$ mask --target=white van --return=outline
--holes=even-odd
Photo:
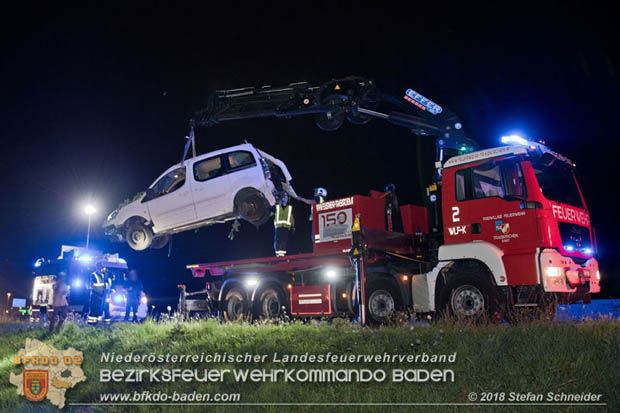
[[[276,202],[275,197],[276,191],[282,189],[282,185],[289,185],[292,178],[284,163],[247,143],[191,158],[170,168],[154,181],[144,193],[137,196],[135,200],[111,212],[103,225],[107,234],[113,235],[120,241],[126,241],[134,250],[143,250],[149,247],[160,248],[167,244],[169,235],[180,232],[240,218],[256,225],[264,223],[270,216],[270,209]]]

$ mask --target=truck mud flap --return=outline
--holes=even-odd
[[[331,285],[313,285],[311,286],[292,286],[290,295],[291,301],[291,315],[328,315],[332,313],[331,298]]]

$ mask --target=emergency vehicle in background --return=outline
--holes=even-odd
[[[60,272],[66,273],[65,282],[71,287],[68,298],[69,304],[69,312],[79,318],[85,317],[89,309],[90,292],[88,288],[90,275],[96,268],[96,264],[100,263],[108,269],[108,273],[112,279],[112,287],[114,291],[110,295],[110,312],[113,318],[122,318],[125,314],[126,299],[122,286],[128,268],[126,260],[116,255],[74,246],[62,245],[60,256],[56,259],[49,259],[39,258],[34,265],[34,279],[32,295],[31,317],[33,321],[39,319],[44,312],[53,311],[53,282]],[[138,318],[145,318],[148,311],[146,297],[143,293],[138,311]]]
[[[383,192],[371,191],[370,196],[357,195],[313,205],[314,251],[308,254],[187,265],[195,277],[206,277],[206,289],[189,294],[182,285],[179,309],[182,313],[201,310],[218,312],[225,320],[280,317],[284,312],[293,317],[359,316],[362,323],[386,323],[399,311],[413,310],[417,313],[450,313],[462,318],[499,320],[519,308],[537,309],[560,302],[589,301],[590,294],[600,291],[600,275],[595,254],[596,244],[588,210],[574,173],[574,163],[540,143],[513,136],[502,137],[503,146],[475,151],[476,144],[465,136],[462,123],[454,114],[411,89],[403,90],[401,95],[389,95],[378,89],[373,81],[357,77],[329,81],[318,88],[300,82],[281,88],[266,87],[219,91],[210,97],[207,108],[197,113],[190,127],[213,125],[228,120],[273,116],[315,115],[317,126],[325,130],[336,130],[346,119],[355,124],[365,124],[373,118],[380,118],[418,134],[436,137],[437,155],[434,165],[435,177],[426,190],[425,205],[398,205],[393,189]],[[203,294],[205,298],[189,298]]]

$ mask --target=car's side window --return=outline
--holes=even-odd
[[[186,174],[185,167],[171,171],[161,178],[151,187],[152,193],[151,199],[168,194],[175,191],[183,186],[185,182]]]
[[[218,177],[224,174],[224,169],[222,164],[222,160],[220,155],[194,163],[194,176],[197,181],[204,181]]]
[[[256,165],[256,161],[252,153],[247,151],[236,151],[227,154],[226,157],[228,163],[228,167],[229,171],[234,171],[247,168]]]

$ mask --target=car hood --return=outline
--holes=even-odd
[[[125,202],[120,205],[108,215],[103,224],[105,226],[115,224],[119,221],[124,221],[128,212],[131,214],[131,211],[136,210],[140,210],[144,209],[141,204],[141,202],[145,195],[143,192],[138,198],[130,202],[126,203]]]

